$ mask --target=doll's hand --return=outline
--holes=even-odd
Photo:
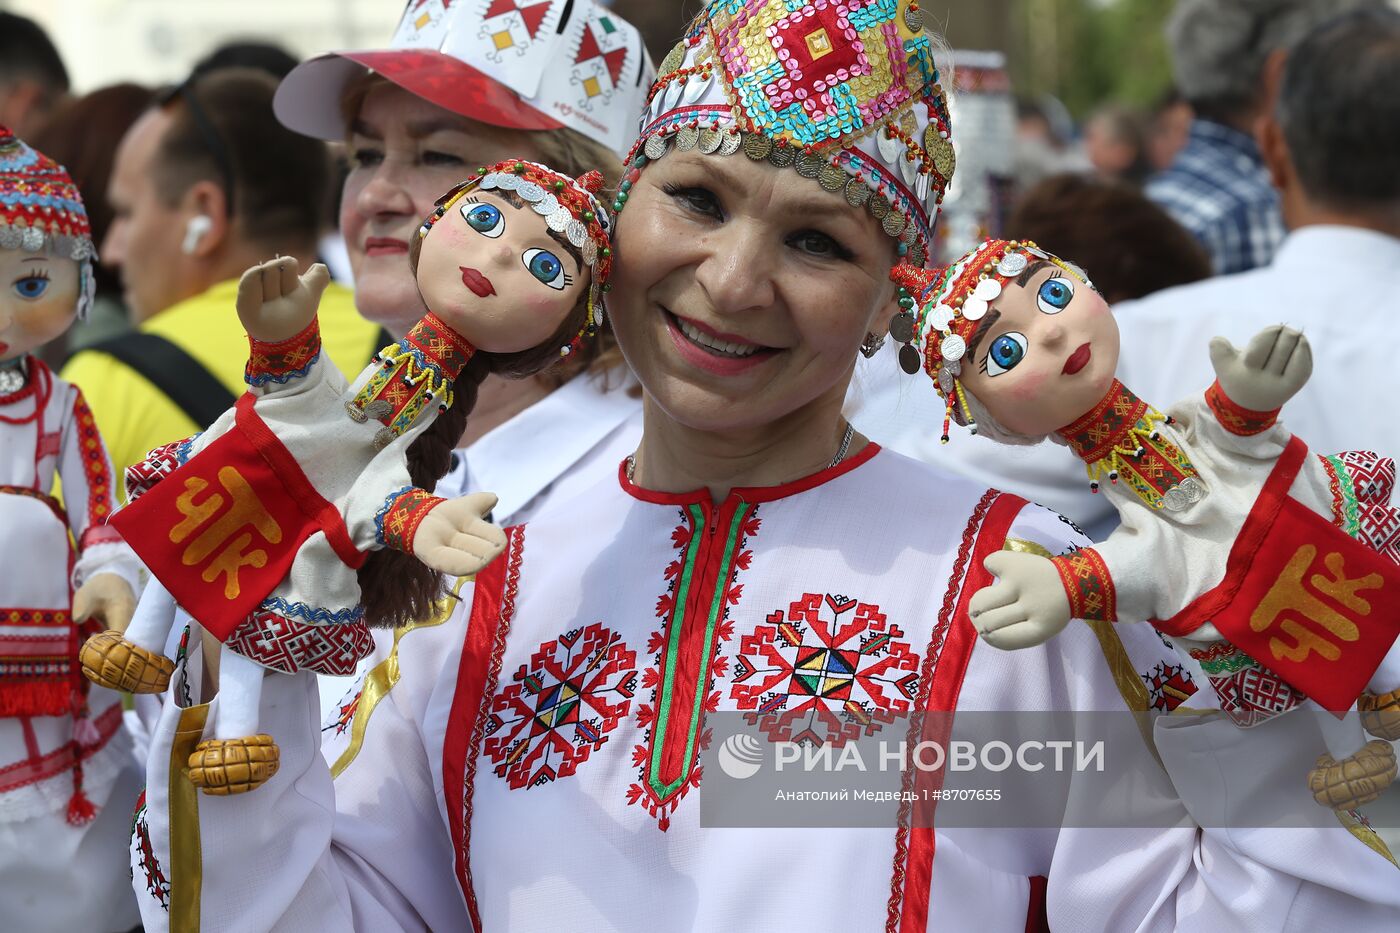
[[[1308,339],[1299,332],[1282,325],[1273,325],[1259,332],[1242,353],[1223,337],[1214,337],[1210,344],[1210,355],[1221,389],[1229,400],[1246,409],[1257,412],[1271,412],[1278,409],[1303,387],[1312,372],[1312,357]]]
[[[414,535],[412,545],[414,556],[431,568],[452,576],[466,576],[480,571],[504,550],[506,540],[503,530],[482,518],[496,505],[497,497],[490,493],[474,493],[443,502],[435,507],[423,518]]]
[[[236,307],[240,320],[249,336],[266,343],[280,342],[297,335],[309,325],[315,317],[322,293],[329,282],[329,272],[323,264],[314,263],[303,276],[298,276],[296,258],[282,257],[256,266],[246,271],[240,279],[236,302]]]
[[[1002,649],[1013,650],[1042,644],[1061,631],[1071,621],[1070,607],[1059,573],[1049,559],[1035,554],[1001,551],[987,557],[983,566],[997,577],[998,581],[974,594],[968,606],[973,624],[988,643]]]
[[[72,604],[72,616],[75,622],[81,623],[89,618],[96,618],[102,621],[107,630],[124,632],[132,618],[136,603],[135,595],[126,581],[113,573],[98,573],[85,582],[75,593]]]

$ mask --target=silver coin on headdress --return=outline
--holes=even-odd
[[[695,126],[681,126],[676,135],[676,145],[679,151],[688,151],[694,149],[698,143],[699,135],[699,131]]]
[[[591,267],[596,264],[597,256],[597,245],[592,237],[587,237],[582,245],[581,250],[584,264]]]
[[[698,149],[705,154],[712,154],[720,147],[722,135],[720,131],[712,127],[705,127],[699,130]]]
[[[863,182],[851,176],[845,185],[844,194],[847,203],[858,208],[864,205],[869,199],[872,193],[869,187]]]
[[[556,196],[552,193],[546,192],[543,197],[531,205],[534,212],[541,216],[546,218],[561,206]]]
[[[1028,266],[1028,261],[1024,255],[1019,252],[1012,251],[1005,254],[997,263],[996,270],[998,274],[1007,277],[1013,277],[1018,275]]]
[[[31,252],[37,252],[43,249],[44,243],[44,232],[36,226],[28,226],[24,230],[21,240],[21,248],[26,251]]]
[[[583,222],[576,219],[571,219],[565,229],[564,233],[569,242],[576,247],[582,247],[582,245],[588,238],[588,233],[586,225]]]
[[[719,150],[720,154],[727,156],[735,154],[739,149],[742,144],[742,136],[738,131],[731,128],[723,132]]]
[[[972,321],[977,321],[984,317],[988,309],[988,301],[974,296],[970,296],[965,299],[961,309],[962,316],[967,320]]]
[[[954,361],[960,360],[966,352],[966,344],[962,337],[956,334],[950,334],[943,339],[940,345],[941,354],[945,360]]]
[[[549,229],[557,233],[563,233],[566,229],[569,223],[574,219],[572,213],[565,207],[561,206],[546,217],[546,223]]]
[[[648,138],[644,146],[644,153],[649,160],[657,160],[663,157],[667,151],[667,138],[660,133],[656,133]]]
[[[972,293],[972,297],[979,299],[985,302],[991,302],[1001,295],[1002,289],[1001,283],[994,279],[988,278],[979,281]]]

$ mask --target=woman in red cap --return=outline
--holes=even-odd
[[[350,167],[341,202],[341,227],[354,275],[356,308],[397,340],[426,311],[406,259],[413,232],[439,196],[476,168],[508,158],[532,159],[575,177],[600,169],[610,190],[654,71],[636,29],[594,2],[448,3],[410,1],[388,49],[331,53],[303,63],[283,80],[273,106],[284,125],[308,135],[343,142]],[[468,461],[462,456],[440,486],[451,494],[487,487],[500,495],[495,518],[520,521],[574,477],[591,474],[579,464],[614,462],[634,447],[640,428],[638,400],[621,391],[621,360],[608,331],[551,374],[523,380],[487,379],[461,446],[483,441]]]
[[[341,716],[320,727],[310,678],[268,674],[261,712],[283,748],[282,769],[254,795],[197,803],[181,775],[210,707],[168,704],[153,740],[146,819],[156,864],[173,872],[170,912],[144,902],[147,929],[448,930],[1030,930],[1188,930],[1393,927],[1400,918],[1400,895],[1378,840],[1361,824],[1259,829],[1319,810],[1293,776],[1309,745],[1205,716],[1162,717],[1153,758],[1127,711],[1179,700],[1195,687],[1148,628],[1072,626],[1038,649],[1005,653],[977,639],[966,603],[990,578],[982,562],[1003,547],[1060,552],[1088,542],[1053,513],[881,450],[846,424],[840,409],[859,354],[874,355],[896,311],[913,305],[887,278],[897,260],[923,264],[936,211],[955,161],[934,55],[941,44],[912,0],[714,0],[660,67],[616,200],[615,261],[606,311],[644,392],[644,436],[612,477],[508,530],[506,551],[473,578],[459,580],[440,615],[395,632]],[[905,746],[942,736],[937,715],[920,732],[916,714],[1000,710],[1024,732],[1029,714],[1048,709],[1119,711],[1129,730],[1101,772],[1034,755],[1015,773],[1024,793],[970,807],[967,778],[905,757]],[[854,767],[810,800],[790,756],[844,761],[858,749],[877,792],[862,798]],[[194,651],[175,679],[198,688],[204,673]],[[1000,781],[988,742],[977,781]],[[509,0],[526,12],[571,6]]]

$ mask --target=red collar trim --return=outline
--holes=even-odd
[[[854,470],[872,459],[881,449],[877,443],[870,441],[860,450],[848,456],[839,463],[804,477],[780,485],[761,487],[736,487],[731,490],[727,501],[737,500],[749,503],[758,503],[778,500],[815,488]],[[709,490],[702,489],[681,493],[668,493],[646,489],[635,484],[626,475],[627,460],[622,460],[618,469],[619,482],[624,492],[633,498],[647,503],[682,506],[710,502]]]
[[[1118,446],[1123,444],[1148,411],[1150,407],[1115,379],[1102,400],[1087,413],[1057,432],[1077,456],[1086,463],[1093,463],[1106,457]]]

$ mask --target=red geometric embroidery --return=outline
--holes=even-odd
[[[268,668],[290,674],[305,670],[332,676],[344,676],[353,673],[361,660],[372,652],[374,644],[368,629],[362,622],[312,625],[294,621],[274,612],[257,612],[250,615],[232,634],[225,643],[240,654]]]
[[[1274,717],[1296,706],[1306,697],[1229,642],[1217,641],[1204,648],[1191,649],[1190,654],[1201,666],[1217,695],[1222,710],[1240,727],[1247,728]]]
[[[250,386],[259,387],[271,382],[285,383],[296,377],[305,375],[321,351],[321,339],[318,319],[313,319],[309,325],[300,332],[286,340],[275,342],[265,342],[249,336],[250,351],[245,370],[245,380]]]
[[[376,522],[379,526],[379,536],[385,547],[411,554],[415,535],[418,527],[431,510],[446,500],[418,488],[411,488],[390,497],[376,517]]]
[[[1206,391],[1205,400],[1221,425],[1229,432],[1239,436],[1252,436],[1266,431],[1276,423],[1280,409],[1264,412],[1255,411],[1242,407],[1230,399],[1216,381]]]
[[[169,910],[170,882],[164,875],[158,862],[151,842],[147,818],[146,792],[144,788],[138,799],[133,815],[131,837],[137,862],[146,880],[147,891],[160,905],[163,909]]]
[[[1070,603],[1071,617],[1090,621],[1117,621],[1116,594],[1111,575],[1098,552],[1091,548],[1082,548],[1070,554],[1054,557],[1050,560],[1059,573]]]
[[[483,751],[493,763],[496,775],[505,779],[511,789],[539,786],[573,774],[592,752],[605,744],[609,734],[627,714],[637,685],[636,656],[616,634],[596,622],[545,643],[516,672],[511,682],[492,699],[491,714],[486,723]]]
[[[864,734],[873,734],[898,714],[907,712],[918,689],[920,660],[900,638],[905,634],[881,613],[878,606],[843,596],[805,594],[786,610],[775,610],[749,635],[742,638],[734,667],[731,695],[740,710],[753,710],[745,718],[763,729],[771,741],[839,746]]]
[[[192,439],[178,440],[151,450],[144,459],[127,467],[124,474],[128,503],[133,501],[180,466],[181,462],[178,453],[179,448]]]
[[[698,787],[702,776],[701,753],[710,746],[712,730],[704,726],[705,715],[718,709],[722,691],[711,687],[727,675],[728,661],[720,648],[733,637],[730,609],[740,601],[744,584],[736,582],[738,572],[748,568],[753,556],[746,544],[760,530],[759,505],[742,502],[728,517],[709,515],[695,503],[681,510],[682,520],[671,535],[678,555],[664,570],[668,590],[657,601],[656,612],[663,626],[651,635],[647,647],[655,662],[643,672],[641,687],[652,690],[651,701],[638,705],[636,722],[643,731],[643,741],[633,747],[632,761],[640,776],[627,790],[627,802],[644,807],[664,833],[669,827],[671,814],[692,788]]]
[[[1147,687],[1149,696],[1149,708],[1156,711],[1169,712],[1177,708],[1198,690],[1190,675],[1182,665],[1159,661],[1152,671],[1142,675]]]
[[[113,504],[112,478],[106,452],[94,419],[80,392],[75,387],[74,412],[77,435],[85,473],[88,484],[88,526],[99,526],[105,524],[112,512]]]

